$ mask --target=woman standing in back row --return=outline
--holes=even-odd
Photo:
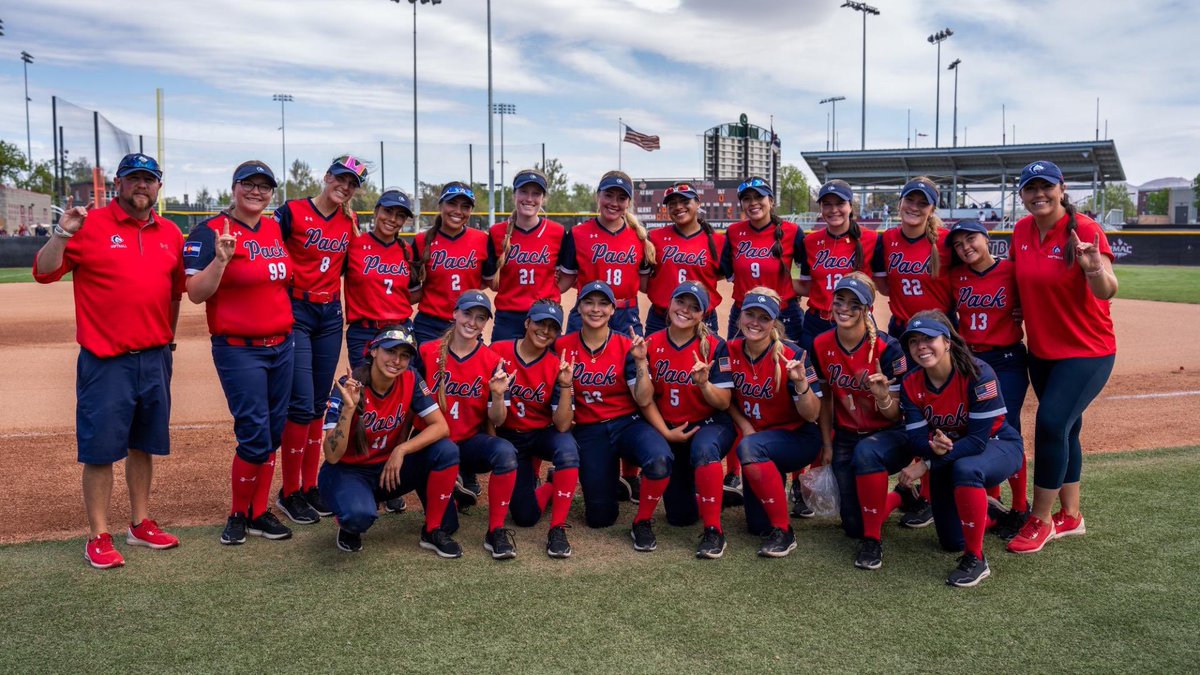
[[[954,318],[948,271],[950,254],[946,241],[946,231],[936,213],[940,196],[934,183],[927,177],[919,177],[907,182],[902,189],[898,213],[901,227],[884,231],[877,239],[876,262],[883,275],[876,278],[880,292],[889,296],[889,305],[892,315],[887,331],[894,337],[899,337],[909,319],[919,311],[936,310]]]

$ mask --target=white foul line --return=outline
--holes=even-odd
[[[49,431],[43,432],[39,431],[19,432],[0,434],[0,439],[37,438],[67,435],[74,433],[70,430],[63,431]],[[180,425],[172,425],[170,430],[191,430],[215,428],[222,425],[212,424],[182,424]]]
[[[1155,393],[1132,395],[1123,395],[1106,397],[1102,400],[1124,400],[1141,399],[1164,398],[1200,395],[1200,390],[1194,391],[1180,391],[1159,393]]]

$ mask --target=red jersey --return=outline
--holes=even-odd
[[[1013,311],[1020,306],[1013,263],[1006,259],[999,259],[990,268],[978,273],[966,264],[957,265],[951,272],[951,283],[959,320],[958,331],[972,351],[982,351],[1011,346],[1021,341],[1023,336],[1021,325],[1013,316]]]
[[[536,300],[546,298],[558,303],[561,297],[556,278],[556,267],[561,263],[561,252],[565,228],[557,222],[542,218],[534,228],[526,230],[506,222],[498,223],[490,229],[489,234],[487,256],[493,270],[503,249],[504,239],[509,227],[513,228],[509,251],[503,266],[499,271],[498,290],[495,299],[496,310],[504,311],[527,312]]]
[[[322,215],[310,198],[287,201],[274,212],[274,217],[279,223],[291,260],[293,277],[292,286],[299,290],[317,294],[327,294],[327,299],[319,302],[330,302],[341,289],[341,275],[345,265],[345,259],[351,238],[357,235],[357,216],[349,216],[339,207],[328,217]]]
[[[38,274],[36,256],[33,266],[33,278],[40,283],[52,283],[72,271],[78,343],[94,355],[105,358],[166,345],[172,341],[174,334],[172,303],[178,302],[185,287],[182,259],[183,235],[175,224],[152,212],[147,223],[136,221],[122,209],[118,200],[113,200],[106,207],[90,211],[78,232],[67,241],[61,265],[47,274]]]
[[[366,320],[382,323],[401,323],[408,320],[413,313],[410,297],[410,287],[415,283],[411,273],[411,253],[398,237],[389,244],[381,241],[371,232],[358,235],[352,242],[348,251],[345,285],[346,317],[349,322]]]
[[[738,338],[725,344],[717,353],[718,369],[730,373],[733,385],[734,398],[741,411],[756,431],[781,429],[786,430],[798,429],[808,422],[796,411],[795,403],[798,393],[787,374],[786,361],[795,359],[802,350],[793,342],[783,341],[782,360],[779,364],[780,378],[784,383],[782,389],[775,375],[776,363],[772,346],[754,360],[745,353],[745,338]],[[818,398],[822,395],[816,371],[805,353],[804,358],[807,381]]]
[[[888,419],[879,412],[870,391],[868,376],[876,372],[876,359],[884,375],[890,380],[903,376],[908,370],[907,361],[897,341],[885,333],[876,333],[873,361],[868,358],[871,351],[865,335],[858,345],[848,350],[839,341],[836,328],[820,334],[814,340],[812,359],[822,386],[823,394],[832,398],[835,426],[857,432],[872,432],[895,426],[897,422]],[[889,388],[897,393],[900,387],[899,382]]]
[[[1055,225],[1042,241],[1032,217],[1027,215],[1015,224],[1008,255],[1015,265],[1017,286],[1022,298],[1036,298],[1036,302],[1028,302],[1023,306],[1025,327],[1030,351],[1036,357],[1046,359],[1105,356],[1115,354],[1116,343],[1109,301],[1096,298],[1090,291],[1083,271],[1078,264],[1067,265],[1064,255],[1069,239],[1066,229],[1067,215]],[[1114,257],[1104,232],[1095,221],[1081,214],[1077,214],[1077,238],[1083,242],[1093,242],[1098,235],[1100,252],[1112,261]]]
[[[450,440],[458,442],[485,432],[491,398],[488,384],[500,361],[500,357],[481,342],[465,357],[458,357],[452,351],[448,353],[444,364],[440,363],[441,340],[434,340],[421,345],[419,349],[421,360],[435,400],[439,400],[438,392],[445,388],[445,415],[449,426]]]
[[[862,254],[857,266],[853,264],[856,248],[854,240],[848,236],[848,232],[836,236],[823,228],[809,233],[803,237],[795,254],[800,270],[799,280],[809,281],[808,308],[826,312],[831,311],[834,287],[848,272],[857,271],[870,275],[884,276],[875,256],[878,236],[876,231],[860,227],[860,239]]]
[[[207,268],[214,261],[217,238],[228,221],[231,235],[237,238],[233,257],[226,265],[218,288],[206,302],[206,316],[210,333],[217,336],[255,338],[284,335],[292,331],[293,317],[287,286],[290,276],[290,258],[277,222],[269,218],[260,218],[255,228],[231,216],[220,215],[201,222],[192,229],[182,250],[186,274],[191,276]]]
[[[624,224],[614,233],[601,226],[594,217],[572,228],[564,237],[561,260],[559,269],[565,274],[577,275],[575,286],[577,291],[589,282],[597,280],[605,281],[612,288],[616,301],[633,301],[628,306],[636,306],[640,283],[640,275],[652,272],[645,257],[645,247],[633,228]]]
[[[362,411],[355,413],[351,423],[352,431],[359,423],[364,427],[366,447],[360,446],[357,432],[348,433],[348,446],[339,463],[353,465],[373,465],[387,461],[396,447],[407,439],[415,418],[427,416],[438,408],[421,376],[409,368],[398,375],[389,391],[382,394],[375,392],[369,385],[362,388]],[[343,402],[340,394],[335,386],[329,398],[324,425],[325,430],[336,428]]]
[[[720,254],[724,247],[725,235],[721,233],[714,233],[712,246],[707,235],[701,230],[690,236],[682,235],[674,224],[650,231],[649,238],[655,246],[658,265],[649,281],[648,296],[653,305],[665,309],[669,307],[672,294],[677,286],[687,281],[696,281],[703,285],[710,297],[710,309],[720,305],[722,298],[717,289],[717,282],[720,277]]]
[[[481,288],[484,275],[484,264],[487,259],[488,235],[483,231],[467,227],[452,237],[439,229],[434,236],[425,270],[420,310],[423,314],[448,322],[452,317],[455,304],[463,292]],[[423,257],[427,234],[421,233],[413,241],[414,259],[418,261]]]
[[[553,412],[556,407],[561,392],[556,382],[560,365],[559,357],[550,349],[531,362],[525,363],[516,352],[516,339],[500,341],[492,344],[491,349],[507,362],[506,371],[516,373],[509,391],[509,411],[502,428],[523,432],[536,431],[553,426]]]
[[[700,343],[695,337],[678,346],[668,336],[668,328],[654,333],[646,338],[649,367],[649,373],[654,385],[655,399],[664,421],[671,427],[686,423],[698,423],[719,412],[708,403],[699,388],[694,384],[691,373],[697,357],[701,358]],[[734,387],[730,371],[713,368],[710,372],[709,382],[715,387],[728,389]],[[717,354],[725,341],[714,335],[707,335],[708,363],[716,363]]]
[[[781,308],[795,297],[791,274],[795,251],[799,248],[804,237],[803,231],[796,223],[782,221],[782,255],[777,257],[771,252],[775,242],[775,228],[769,224],[761,229],[753,227],[749,221],[738,221],[727,228],[721,263],[721,271],[734,282],[733,299],[740,304],[749,290],[760,285],[775,290],[781,296]]]
[[[633,397],[631,388],[636,384],[636,364],[630,352],[631,338],[611,331],[607,341],[593,352],[584,344],[581,331],[558,338],[555,350],[561,359],[576,362],[573,372],[574,386],[575,420],[577,424],[590,424],[608,421],[636,413],[640,410]]]
[[[939,274],[934,278],[930,273],[930,254],[932,247],[925,234],[913,240],[905,236],[900,227],[884,231],[878,238],[876,256],[886,275],[889,292],[889,306],[894,317],[901,323],[905,323],[919,311],[936,309],[950,315],[954,307],[949,280],[950,249],[946,243],[947,230],[943,228],[938,231],[937,243],[940,259]]]
[[[910,444],[915,454],[932,459],[936,463],[945,463],[967,455],[978,454],[986,448],[987,441],[1004,427],[1007,412],[999,385],[992,367],[977,359],[973,360],[980,374],[973,380],[954,370],[947,382],[939,388],[932,386],[924,369],[916,368],[902,379],[900,403]],[[933,454],[928,440],[935,430],[940,430],[954,442],[954,450],[940,458]]]

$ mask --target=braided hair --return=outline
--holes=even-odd
[[[1064,191],[1061,203],[1065,210],[1068,216],[1066,227],[1066,233],[1068,240],[1071,234],[1077,230],[1077,212],[1074,206],[1070,201]],[[1075,252],[1074,247],[1066,246],[1064,252],[1064,260],[1068,267],[1073,266],[1075,262]]]
[[[868,364],[875,362],[875,352],[877,340],[877,328],[873,316],[872,306],[865,306],[862,315],[862,320],[865,327],[869,345],[868,354]],[[878,293],[873,281],[868,275],[860,271],[856,270],[845,275],[844,278],[851,278],[859,281],[868,286],[871,290],[873,295]]]

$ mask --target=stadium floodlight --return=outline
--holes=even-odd
[[[954,85],[953,122],[954,127],[953,138],[953,147],[957,147],[957,104],[958,76],[959,66],[961,63],[961,58],[957,58],[948,66],[948,70],[953,70],[955,74]],[[965,130],[964,132],[964,145],[965,143]]]
[[[863,43],[862,76],[861,145],[861,149],[865,151],[865,100],[866,64],[866,19],[868,15],[879,15],[880,11],[876,8],[865,3],[848,0],[841,7],[848,8],[862,13],[863,21]]]
[[[832,110],[832,130],[830,133],[830,137],[836,139],[836,102],[845,100],[845,96],[837,96],[823,99],[818,102],[822,105],[830,102]],[[830,150],[830,142],[827,137],[827,150]],[[834,143],[832,150],[836,150],[836,143]]]
[[[280,102],[281,110],[281,156],[283,176],[283,191],[281,204],[287,201],[287,183],[288,169],[286,161],[286,143],[285,116],[284,107],[286,103],[294,100],[293,96],[289,94],[274,94],[272,100]]]
[[[934,147],[939,147],[940,97],[940,51],[941,43],[953,35],[953,30],[948,27],[931,35],[927,38],[928,42],[937,46],[937,81],[935,97],[936,98],[935,109],[935,122]]]
[[[516,109],[514,104],[502,103],[494,103],[492,106],[492,112],[500,117],[500,158],[499,162],[500,166],[500,210],[502,213],[505,209],[504,184],[504,167],[505,163],[504,140],[504,115],[516,115]]]
[[[413,13],[413,159],[414,169],[412,198],[414,202],[416,219],[418,229],[421,212],[421,199],[419,189],[419,161],[418,138],[418,111],[417,46],[417,5],[440,5],[443,0],[406,0],[412,5]],[[390,0],[395,3],[400,4],[403,0]]]
[[[32,176],[34,163],[32,158],[31,145],[30,118],[29,104],[30,100],[28,88],[28,65],[32,63],[34,59],[29,53],[22,51],[20,55],[23,62],[25,94],[25,100],[27,135],[27,157],[29,176]]]

